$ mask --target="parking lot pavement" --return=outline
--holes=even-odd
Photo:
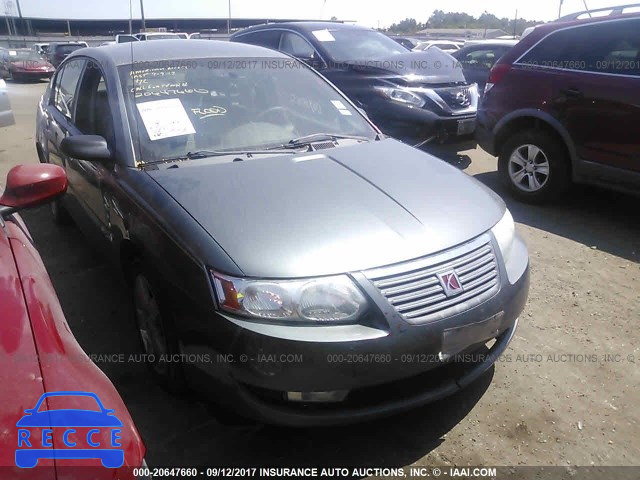
[[[258,425],[229,418],[203,399],[187,396],[175,397],[156,386],[144,364],[103,357],[96,362],[119,389],[148,447],[148,465],[228,465],[235,466],[280,465],[340,466],[469,465],[640,465],[638,387],[640,380],[640,224],[637,198],[589,188],[575,188],[564,201],[554,206],[532,207],[505,199],[531,251],[531,292],[516,337],[501,360],[479,381],[453,397],[392,418],[348,427],[292,430]],[[139,351],[126,291],[116,271],[96,254],[75,227],[55,227],[46,206],[24,214],[55,286],[68,321],[78,341],[89,355],[131,354]],[[8,85],[17,125],[0,130],[0,174],[3,179],[11,165],[37,161],[34,145],[35,108],[46,84]],[[443,154],[446,159],[503,195],[496,178],[496,160],[478,149],[457,155]]]

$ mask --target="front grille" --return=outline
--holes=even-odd
[[[402,264],[370,270],[365,275],[403,318],[410,323],[418,324],[440,319],[465,311],[487,300],[496,294],[500,287],[499,273],[496,256],[490,239],[486,235],[466,245],[434,256],[410,261]],[[456,273],[462,287],[462,292],[451,296],[447,295],[438,275],[452,272]]]
[[[436,88],[435,91],[451,109],[455,110],[468,109],[472,104],[473,100],[471,91],[469,87],[448,87],[444,88]]]

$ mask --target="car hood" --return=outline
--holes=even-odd
[[[179,168],[152,170],[148,172],[218,243],[247,276],[282,278],[326,275],[357,271],[395,263],[435,253],[462,243],[485,232],[499,221],[505,210],[502,200],[480,183],[441,160],[392,139],[341,147],[314,153],[264,157],[242,162],[217,163],[198,160],[181,164]]]
[[[414,51],[377,58],[366,61],[347,62],[353,71],[372,77],[378,77],[392,79],[399,79],[408,84],[448,84],[465,82],[464,74],[454,58],[450,55],[437,48],[430,48],[425,51],[414,52]]]

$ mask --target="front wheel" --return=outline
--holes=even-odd
[[[64,206],[61,202],[60,198],[59,198],[50,202],[50,208],[52,217],[54,221],[57,225],[64,226],[71,225],[73,221],[70,215]]]
[[[143,350],[147,356],[147,363],[160,384],[171,392],[178,393],[185,389],[185,383],[181,363],[171,360],[173,355],[179,353],[178,344],[170,310],[166,307],[159,287],[148,270],[144,269],[140,261],[136,259],[131,269],[133,312],[138,329]]]
[[[564,193],[568,187],[570,179],[569,158],[563,144],[554,136],[547,132],[539,130],[526,130],[516,134],[507,141],[503,148],[499,158],[499,172],[502,181],[516,199],[529,203],[545,203],[556,199]]]

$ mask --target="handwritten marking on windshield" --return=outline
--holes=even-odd
[[[227,113],[227,109],[217,106],[206,108],[195,108],[190,110],[196,115],[199,115],[199,119],[202,120],[211,117],[218,116],[222,116]]]

